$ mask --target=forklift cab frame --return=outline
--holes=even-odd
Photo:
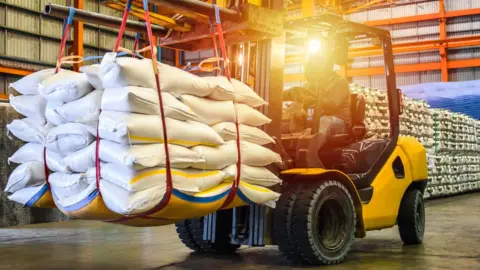
[[[372,166],[362,173],[362,179],[369,179],[364,182],[371,182],[379,172],[394,150],[397,145],[399,134],[399,119],[402,112],[401,107],[401,94],[400,90],[396,88],[396,81],[390,33],[388,31],[353,22],[343,20],[342,18],[331,14],[325,14],[317,16],[288,22],[285,28],[291,31],[298,32],[300,28],[304,33],[321,32],[328,32],[327,45],[328,65],[333,68],[334,64],[342,66],[346,66],[348,58],[348,43],[357,40],[364,40],[370,38],[382,48],[385,61],[385,67],[390,128],[390,135],[385,141],[386,143],[378,157]],[[282,143],[287,147],[298,144],[298,136],[289,134],[282,136]],[[324,156],[328,155],[328,151],[334,148],[348,148],[349,144],[354,143],[357,139],[353,139],[340,144],[336,143],[333,148],[328,146],[323,150]],[[315,110],[312,123],[312,130],[315,131],[319,129],[320,115],[319,110]],[[304,40],[300,39],[293,44],[303,44]],[[368,196],[361,199],[368,200]],[[284,151],[292,154],[293,151]],[[296,146],[294,152],[299,150]],[[293,159],[291,165],[296,163]],[[363,196],[364,192],[358,192]],[[371,194],[370,191],[365,194]],[[337,134],[342,136],[345,134]]]

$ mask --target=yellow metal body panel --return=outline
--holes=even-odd
[[[427,156],[426,151],[422,144],[419,141],[412,137],[408,137],[400,136],[397,145],[402,149],[407,156],[410,163],[410,168],[412,172],[412,179],[414,182],[428,179],[428,173]]]
[[[362,204],[360,215],[357,210],[357,217],[363,219],[363,223],[365,231],[392,227],[395,226],[401,201],[405,192],[412,183],[416,181],[423,181],[428,179],[428,168],[425,148],[413,137],[399,137],[397,146],[391,156],[375,178],[371,185],[374,191],[371,199],[368,204]],[[295,175],[306,176],[319,175],[317,176],[327,175],[332,172],[339,173],[349,179],[355,191],[351,193],[353,197],[359,197],[356,189],[350,178],[342,172],[316,168],[309,169],[301,168],[297,168],[282,172],[281,175]],[[397,179],[392,169],[393,163],[398,156],[403,163],[405,175],[404,179]]]
[[[248,3],[259,6],[262,6],[262,0],[248,0]]]
[[[371,185],[374,191],[370,202],[363,205],[363,218],[366,230],[373,230],[391,227],[395,225],[401,201],[404,194],[407,189],[412,182],[412,173],[410,161],[401,147],[397,146],[396,148]],[[398,156],[399,156],[404,166],[405,176],[402,180],[396,178],[392,169],[393,163]]]

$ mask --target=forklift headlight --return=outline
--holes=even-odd
[[[321,41],[317,39],[312,39],[314,40],[310,40],[308,44],[308,50],[309,54],[313,54],[319,52],[321,50],[322,46]]]

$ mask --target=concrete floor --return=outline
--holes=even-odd
[[[244,248],[235,255],[219,257],[193,254],[181,244],[177,237],[173,226],[150,228],[132,228],[95,222],[72,221],[65,222],[0,229],[0,269],[256,269],[296,269],[282,258],[276,247],[260,248]],[[327,269],[480,269],[480,193],[448,198],[427,202],[427,223],[425,245],[411,247],[403,247],[396,228],[369,233],[366,239],[357,240],[346,262],[338,266],[320,268]],[[316,267],[303,267],[297,269],[316,269]]]

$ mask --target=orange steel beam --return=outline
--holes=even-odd
[[[435,20],[452,18],[456,17],[471,16],[480,14],[480,8],[474,8],[476,9],[471,9],[452,11],[446,12],[442,15],[441,13],[436,13],[421,15],[410,16],[397,18],[378,20],[367,21],[362,23],[371,26],[378,26],[398,24],[408,23],[422,21]]]
[[[393,51],[395,54],[402,53],[408,53],[424,51],[428,51],[439,50],[443,44],[447,48],[458,48],[467,47],[480,46],[480,35],[478,36],[472,36],[439,40],[435,40],[409,43],[395,44],[393,46]],[[383,53],[380,47],[368,47],[364,48],[353,48],[349,50],[349,58],[365,57],[377,55],[382,55]],[[301,54],[285,55],[286,63],[296,63],[304,61],[304,55]]]
[[[34,71],[25,70],[13,68],[2,66],[0,66],[0,73],[12,75],[21,76],[26,76],[34,72]]]
[[[364,4],[358,6],[348,10],[345,12],[346,14],[353,13],[362,9],[364,9],[372,6],[377,4],[385,2],[387,0],[372,0],[374,1],[369,1]]]
[[[442,65],[440,61],[436,63],[427,63],[404,65],[395,65],[395,73],[418,72],[425,71],[442,70]],[[384,67],[374,67],[372,68],[349,69],[345,72],[348,77],[359,76],[364,76],[381,75],[385,73]],[[475,59],[463,60],[448,61],[447,68],[450,69],[467,68],[480,66],[480,58]],[[298,73],[300,74],[284,74],[284,82],[301,81],[305,80],[304,74]]]
[[[0,100],[9,100],[9,97],[8,96],[4,94],[0,94]]]
[[[448,67],[447,48],[448,44],[443,42],[440,46],[439,51],[441,59],[441,78],[442,82],[448,82]],[[439,21],[440,31],[440,39],[442,40],[446,40],[447,38],[447,20],[445,17],[445,11],[444,0],[440,0],[439,2],[439,6],[441,18]]]
[[[399,65],[395,66],[395,73],[415,72],[426,71],[438,70],[442,70],[442,62],[436,63],[427,63],[407,65]],[[347,72],[347,76],[364,76],[379,75],[384,74],[384,67],[373,67],[375,68],[355,69],[349,69]],[[476,67],[480,66],[480,58],[475,59],[462,60],[450,61],[447,62],[447,68],[450,69],[467,68],[472,67]]]
[[[186,23],[182,24],[178,23],[172,18],[155,13],[150,13],[152,23],[156,24],[181,32],[187,32],[192,30],[192,26]],[[103,4],[117,11],[124,11],[126,4],[116,1],[108,1]],[[143,8],[140,8],[133,5],[130,14],[142,20],[145,20],[145,16]]]
[[[73,53],[74,55],[83,56],[84,54],[83,39],[84,35],[84,31],[83,22],[75,20],[74,23],[74,27],[73,48]],[[74,7],[78,9],[84,9],[84,0],[74,0]],[[77,64],[73,64],[73,70],[78,72],[81,66],[81,63]]]

